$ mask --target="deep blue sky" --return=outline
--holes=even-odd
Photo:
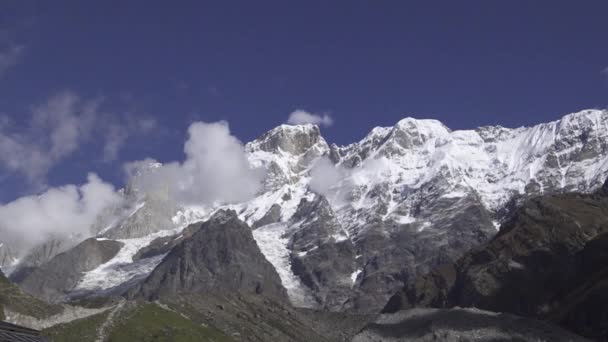
[[[121,162],[150,156],[163,161],[181,159],[185,131],[190,121],[228,120],[235,135],[246,142],[286,120],[289,113],[297,108],[330,113],[336,123],[322,132],[329,141],[344,144],[360,139],[374,126],[391,125],[404,116],[439,119],[454,130],[492,124],[519,126],[554,120],[570,112],[608,105],[608,74],[601,72],[608,67],[608,1],[212,1],[23,1],[0,2],[0,33],[6,40],[24,47],[17,63],[0,76],[0,113],[21,118],[28,109],[60,91],[70,90],[84,98],[103,98],[104,109],[120,115],[124,111],[156,118],[160,130],[149,136],[132,138],[113,163],[94,158],[100,147],[90,143],[52,169],[47,178],[50,185],[83,182],[88,171],[97,171],[103,178],[118,184],[122,181]],[[0,202],[10,199],[28,189],[22,177],[4,174],[1,183]]]

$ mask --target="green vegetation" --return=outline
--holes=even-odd
[[[112,318],[110,323],[106,326],[105,341],[112,342],[200,342],[232,342],[233,340],[216,329],[198,324],[179,314],[162,308],[156,304],[148,303],[142,303],[125,307]],[[110,316],[111,309],[102,313],[67,323],[57,325],[43,331],[42,334],[54,342],[91,342],[97,339],[101,326],[107,321]]]
[[[57,325],[42,331],[42,335],[47,337],[54,342],[76,342],[95,341],[97,336],[97,331],[106,319],[109,312],[107,311],[102,313],[80,319],[67,323]]]
[[[113,342],[129,342],[133,341],[150,342],[172,341],[175,342],[196,342],[200,341],[227,342],[234,341],[217,330],[212,328],[197,324],[177,313],[162,308],[154,304],[147,303],[140,305],[132,311],[127,313],[123,316],[116,320],[117,324],[111,329],[109,336],[108,341]]]
[[[0,319],[4,319],[3,315],[4,308],[25,315],[31,316],[37,318],[45,318],[59,313],[64,309],[58,305],[52,305],[26,294],[14,284],[7,279],[4,275],[0,273],[0,310]]]

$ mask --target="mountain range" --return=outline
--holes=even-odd
[[[49,335],[64,340],[76,329],[90,329],[91,340],[111,339],[129,319],[145,320],[149,315],[166,316],[201,340],[212,335],[217,339],[263,341],[355,340],[360,341],[424,340],[435,333],[446,341],[467,321],[458,317],[470,316],[470,321],[501,326],[482,334],[488,341],[499,338],[528,338],[517,335],[518,329],[528,329],[532,340],[553,340],[546,331],[570,341],[580,338],[560,329],[598,340],[606,340],[607,318],[599,303],[606,303],[605,282],[605,259],[605,234],[608,230],[608,190],[602,186],[608,176],[608,110],[588,110],[566,115],[558,121],[514,129],[489,125],[470,130],[451,130],[437,120],[404,119],[389,127],[376,127],[360,141],[344,146],[327,143],[317,125],[279,125],[243,147],[251,167],[263,171],[262,186],[252,198],[238,203],[184,205],[172,197],[170,189],[150,191],[139,187],[138,179],[154,175],[163,165],[152,161],[140,168],[121,192],[124,202],[106,209],[91,229],[92,235],[51,238],[26,252],[6,241],[0,242],[0,265],[9,278],[0,279],[12,293],[4,306],[4,318],[38,328],[49,328]],[[28,309],[14,303],[19,297]],[[193,322],[205,322],[206,331]]]

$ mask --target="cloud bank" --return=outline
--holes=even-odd
[[[296,110],[290,114],[287,123],[292,125],[311,124],[327,127],[331,126],[333,123],[333,119],[329,115],[325,114],[321,115],[312,113],[302,110]]]
[[[96,174],[90,172],[86,183],[82,185],[68,185],[49,189],[40,195],[26,196],[0,206],[0,235],[3,241],[9,241],[18,246],[27,248],[43,242],[52,237],[58,237],[77,236],[85,238],[91,235],[90,229],[100,213],[108,206],[117,204],[121,201],[121,197],[111,184],[103,182]]]
[[[253,197],[260,188],[263,175],[262,171],[251,167],[247,159],[243,145],[237,138],[231,135],[228,124],[222,121],[214,123],[196,122],[190,125],[188,131],[188,138],[184,146],[186,158],[183,162],[171,162],[158,167],[150,167],[155,161],[150,159],[130,163],[125,166],[130,181],[138,190],[148,193],[168,190],[172,198],[181,204],[206,205],[216,203],[231,203],[243,201]]]

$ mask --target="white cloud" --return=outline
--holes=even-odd
[[[604,68],[601,72],[603,75],[604,73],[604,76],[608,77],[608,67]]]
[[[112,161],[117,159],[120,148],[121,149],[128,137],[128,132],[127,128],[121,125],[117,124],[112,124],[107,131],[106,140],[103,151],[103,160],[107,162],[108,161]]]
[[[115,160],[127,139],[133,135],[150,134],[157,126],[156,120],[150,117],[136,116],[130,113],[119,115],[101,111],[102,99],[83,99],[73,92],[65,91],[48,98],[43,104],[32,106],[30,112],[26,113],[24,122],[17,123],[10,118],[18,115],[0,115],[0,166],[9,171],[23,174],[30,184],[40,187],[45,183],[47,173],[57,164],[74,153],[89,142],[100,143],[104,161]]]
[[[168,188],[172,196],[180,204],[192,204],[231,203],[246,200],[254,196],[260,188],[263,175],[261,170],[253,169],[248,162],[242,143],[232,135],[226,122],[209,123],[201,122],[194,122],[188,129],[189,136],[184,147],[186,160],[182,162],[172,162],[142,173],[138,171],[147,166],[154,161],[149,159],[127,164],[125,167],[130,178],[136,188],[145,192],[153,192]]]
[[[113,161],[117,159],[120,151],[130,137],[146,135],[154,131],[158,126],[156,119],[151,117],[143,116],[137,117],[130,113],[126,113],[122,119],[115,118],[111,118],[104,124],[99,125],[105,132],[105,143],[103,147],[103,161],[108,162]]]
[[[287,123],[293,125],[309,124],[313,124],[322,126],[327,127],[331,126],[333,123],[333,119],[327,114],[323,114],[323,115],[311,113],[303,110],[296,110],[290,114]]]
[[[50,157],[54,159],[60,159],[73,153],[78,148],[82,141],[88,138],[94,123],[98,115],[99,100],[83,101],[75,94],[71,92],[65,92],[50,98],[46,103],[34,109],[30,130],[39,137],[43,136],[47,131],[49,141],[42,143],[48,143]]]
[[[357,166],[353,168],[345,168],[339,165],[335,165],[326,157],[322,157],[317,160],[311,170],[310,174],[311,178],[309,184],[310,189],[315,192],[329,198],[332,203],[341,203],[340,205],[349,203],[353,203],[353,196],[361,186],[372,187],[384,178],[377,176],[390,169],[391,162],[385,157],[367,159]]]
[[[318,194],[327,195],[329,192],[330,188],[340,182],[346,175],[345,170],[337,167],[326,157],[322,157],[317,160],[311,170],[311,179],[309,185],[310,189]]]
[[[11,46],[4,51],[0,51],[0,77],[2,77],[5,72],[16,64],[17,64],[24,50],[24,46]]]
[[[64,92],[48,99],[44,104],[34,107],[24,125],[18,125],[5,115],[0,117],[0,145],[0,165],[11,171],[23,173],[32,184],[43,184],[48,171],[59,161],[70,155],[77,150],[83,141],[89,138],[98,109],[99,101],[83,101],[72,92]]]
[[[74,235],[85,238],[91,235],[90,228],[102,210],[111,205],[119,203],[121,198],[112,185],[104,182],[96,175],[92,173],[88,175],[87,183],[79,186],[75,185],[68,185],[49,189],[40,195],[26,196],[0,206],[0,235],[3,241],[10,241],[21,247],[29,247],[45,241],[50,237],[57,237]]]

